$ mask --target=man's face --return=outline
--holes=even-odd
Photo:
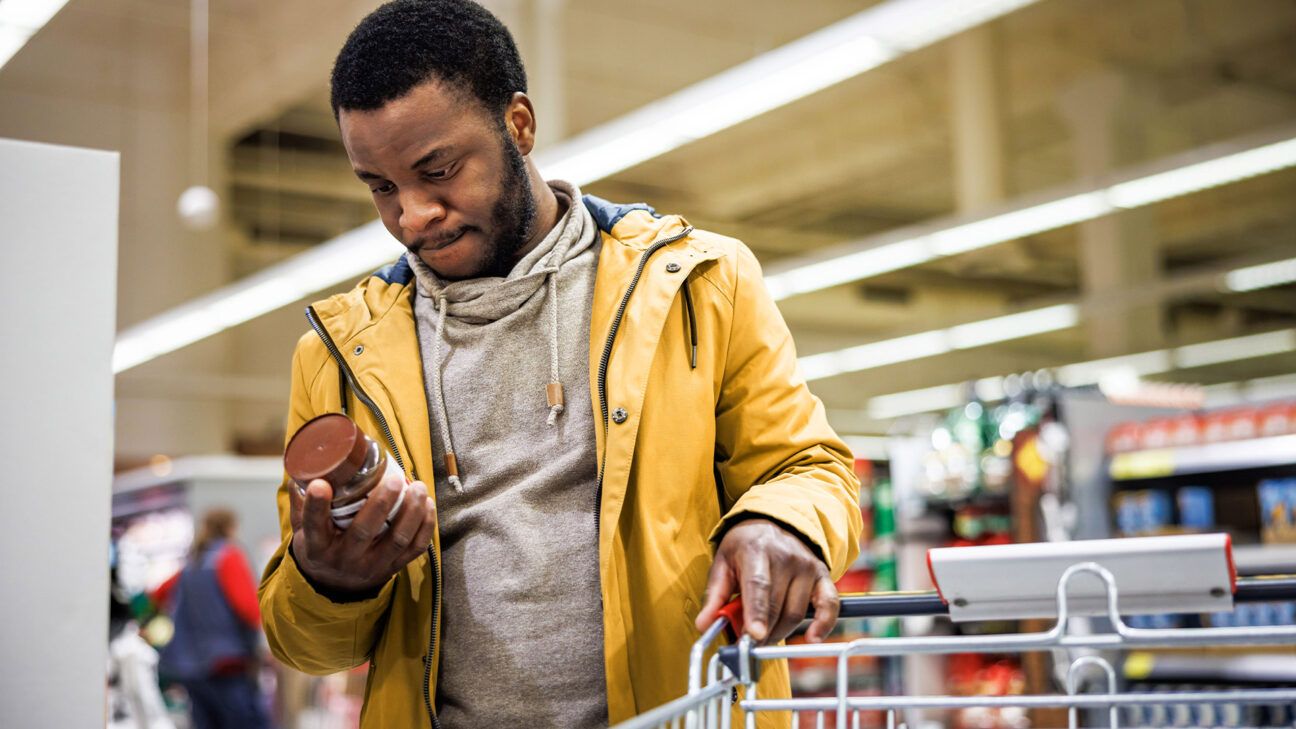
[[[468,94],[435,80],[414,88],[409,94],[373,111],[340,110],[339,118],[341,136],[356,175],[370,188],[375,205],[387,230],[442,278],[450,280],[507,275],[533,231],[536,216],[535,203],[526,164],[508,128]]]

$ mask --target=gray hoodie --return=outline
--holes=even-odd
[[[416,276],[415,312],[430,416],[435,461],[444,464],[447,451],[453,451],[459,476],[451,480],[443,467],[436,480],[443,579],[441,657],[437,696],[439,718],[446,729],[487,726],[594,727],[607,725],[599,570],[594,516],[598,465],[588,377],[590,313],[599,252],[597,227],[572,184],[549,182],[565,212],[553,230],[504,277],[443,283],[416,255],[406,254]],[[563,397],[553,398],[553,383],[560,383]]]

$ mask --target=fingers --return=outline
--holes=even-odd
[[[770,567],[770,591],[767,627],[767,634],[762,643],[775,643],[782,637],[777,635],[779,628],[789,619],[794,621],[793,628],[804,616],[804,612],[800,616],[788,615],[785,610],[785,602],[792,583],[798,576],[794,566],[787,562],[772,558],[768,560]]]
[[[720,553],[716,557],[708,576],[705,602],[696,619],[695,625],[699,631],[704,631],[717,619],[719,609],[728,603],[735,589],[735,576],[724,555]]]
[[[332,489],[328,482],[321,479],[316,479],[308,484],[301,512],[301,530],[304,534],[306,547],[310,553],[318,554],[326,548],[333,534],[334,527],[330,511],[330,505],[332,497]]]
[[[764,641],[768,635],[772,619],[771,610],[771,582],[769,558],[766,552],[752,550],[744,552],[738,567],[746,631],[756,642]]]
[[[379,485],[369,492],[366,502],[344,533],[348,540],[367,549],[384,531],[388,517],[405,487],[405,481],[399,477],[383,478]]]
[[[416,554],[419,548],[415,544],[418,533],[424,524],[429,502],[426,487],[422,482],[415,482],[405,487],[405,493],[401,499],[399,512],[390,523],[390,530],[378,540],[376,560],[380,562],[390,562],[395,569],[402,566],[410,559],[406,555],[413,548]]]
[[[801,573],[794,576],[787,588],[781,612],[769,637],[767,643],[775,643],[786,638],[805,618],[810,599],[815,585],[816,577],[813,573]]]
[[[840,600],[837,590],[826,570],[816,580],[811,598],[815,611],[815,616],[807,630],[806,637],[810,642],[815,643],[823,641],[831,631],[837,621],[840,605]]]

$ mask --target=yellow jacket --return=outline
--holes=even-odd
[[[599,556],[604,616],[606,690],[612,724],[685,694],[689,649],[716,540],[729,521],[746,514],[766,515],[796,530],[818,548],[836,579],[856,559],[861,522],[850,454],[828,425],[821,402],[811,395],[799,373],[791,336],[764,286],[755,256],[736,240],[692,229],[680,216],[659,217],[646,205],[618,206],[588,195],[584,200],[601,229],[601,251],[592,311],[589,373],[601,477]],[[287,552],[290,532],[286,481],[277,496],[284,542],[266,568],[259,591],[264,623],[271,650],[281,661],[310,674],[327,674],[370,662],[361,727],[430,727],[438,663],[440,541],[394,576],[374,598],[339,604],[315,592]],[[409,476],[431,484],[434,470],[420,355],[413,318],[411,273],[403,260],[374,274],[351,291],[312,305],[307,312],[314,330],[300,339],[293,358],[288,434],[319,413],[347,410],[366,431],[392,449]],[[789,695],[786,665],[766,665],[757,694],[764,699]],[[770,715],[760,725],[786,726],[787,718]],[[689,308],[695,316],[696,336],[690,331]]]

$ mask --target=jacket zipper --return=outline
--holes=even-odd
[[[320,321],[313,307],[307,306],[306,315],[311,327],[321,339],[329,353],[338,364],[347,382],[356,396],[373,414],[392,454],[401,470],[416,478],[412,469],[407,469],[386,418],[377,405],[360,386],[356,377],[333,340]],[[434,729],[440,729],[441,725],[433,707],[430,694],[430,676],[437,638],[440,597],[442,586],[441,570],[433,548],[430,544],[427,551],[433,573],[435,590],[432,608],[431,630],[425,662],[423,685],[423,696],[426,710]]]
[[[628,287],[620,302],[609,331],[599,362],[597,374],[597,385],[604,430],[604,449],[599,468],[594,506],[594,519],[597,536],[601,528],[601,500],[605,469],[607,461],[609,426],[609,409],[607,399],[607,372],[614,342],[630,298],[635,290],[650,257],[664,246],[682,239],[692,232],[693,228],[689,226],[675,236],[657,241],[643,253]]]

